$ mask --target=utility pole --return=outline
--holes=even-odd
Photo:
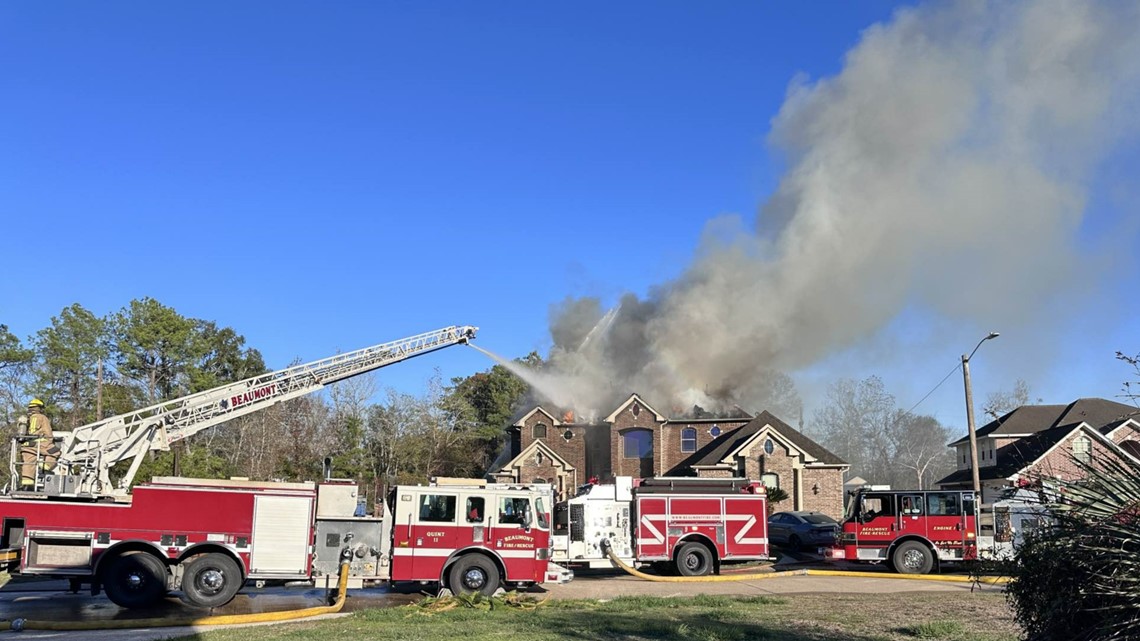
[[[976,431],[974,415],[972,389],[969,368],[969,361],[977,351],[981,344],[1000,335],[998,332],[992,332],[981,340],[969,355],[962,354],[962,367],[964,379],[966,408],[970,453],[973,488],[979,504],[982,500]]]

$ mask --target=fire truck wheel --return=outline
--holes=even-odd
[[[676,564],[679,574],[686,576],[703,576],[711,573],[713,566],[712,554],[703,544],[696,542],[688,542],[681,547],[676,559]]]
[[[167,593],[167,571],[163,562],[149,553],[130,553],[112,560],[110,565],[102,574],[101,581],[106,592],[111,601],[124,608],[144,608],[156,603]]]
[[[917,541],[906,541],[898,546],[892,556],[893,564],[897,572],[908,574],[928,574],[933,567],[934,559],[931,550],[925,545]]]
[[[192,561],[183,574],[181,586],[186,601],[193,605],[205,608],[217,607],[229,602],[240,588],[243,583],[240,568],[229,556],[219,553],[210,553],[199,557]]]
[[[449,589],[455,594],[467,594],[478,592],[488,596],[492,595],[499,587],[500,579],[498,569],[493,561],[481,555],[475,554],[469,554],[456,561],[449,572]]]

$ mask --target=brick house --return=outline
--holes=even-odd
[[[1083,398],[1066,405],[1029,405],[1020,407],[977,429],[979,475],[981,482],[983,504],[999,500],[1008,488],[1015,487],[1024,479],[1045,475],[1071,479],[1080,474],[1073,462],[1074,458],[1087,461],[1098,453],[1107,451],[1119,456],[1140,457],[1140,411],[1136,407],[1098,398]],[[955,449],[957,470],[936,483],[943,489],[969,489],[972,485],[968,434],[949,445]]]
[[[814,510],[839,518],[843,511],[843,477],[849,465],[766,410],[755,417],[740,409],[717,417],[696,407],[685,415],[666,417],[634,393],[606,417],[593,422],[576,422],[573,414],[536,405],[509,427],[509,446],[489,474],[500,481],[529,481],[541,479],[552,483],[562,496],[594,477],[604,482],[618,475],[639,478],[669,476],[731,477],[757,479],[786,491],[790,499],[779,504],[777,509]]]

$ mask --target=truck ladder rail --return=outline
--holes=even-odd
[[[78,477],[78,493],[102,494],[111,488],[109,469],[127,458],[135,458],[126,475],[119,480],[116,494],[125,494],[145,453],[154,450],[168,450],[170,445],[208,428],[281,402],[317,391],[329,384],[452,345],[463,344],[474,338],[477,328],[472,326],[451,326],[445,328],[275,371],[98,421],[57,435],[65,437],[59,462],[60,469]]]

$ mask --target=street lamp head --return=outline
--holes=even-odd
[[[996,332],[992,332],[983,340],[988,340],[996,338],[1000,336],[1000,333]]]

